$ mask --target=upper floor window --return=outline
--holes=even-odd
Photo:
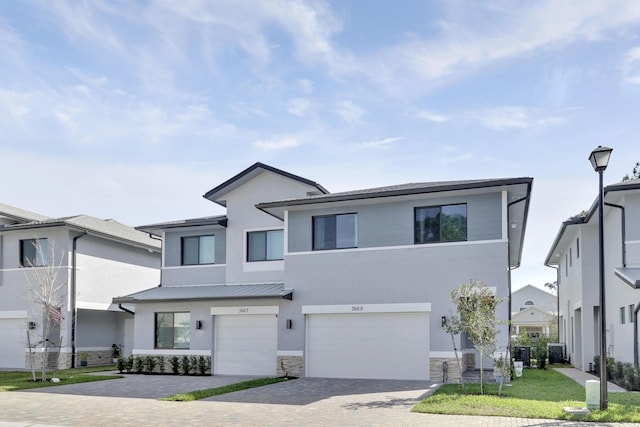
[[[356,218],[357,216],[354,212],[349,214],[343,214],[319,216],[313,217],[313,249],[318,250],[352,248],[357,247]]]
[[[534,302],[530,300],[526,300],[528,301],[525,301],[524,305],[527,306],[534,306]]]
[[[634,315],[635,310],[635,306],[634,304],[630,304],[629,307],[629,323],[634,323],[635,321],[635,313]]]
[[[581,239],[577,238],[576,243],[576,258],[579,259],[580,257],[580,240]]]
[[[619,311],[620,315],[620,322],[621,324],[625,324],[625,307],[620,307]]]
[[[215,260],[215,235],[206,235],[204,236],[198,236],[182,237],[182,265],[214,264]]]
[[[190,313],[186,312],[160,312],[155,314],[155,348],[162,349],[175,349],[173,348],[188,349],[190,346]]]
[[[282,260],[284,253],[284,235],[283,230],[270,230],[266,231],[247,232],[247,261],[251,262],[258,261],[263,261]]]
[[[41,238],[39,239],[30,239],[20,240],[20,261],[22,267],[33,267],[48,266],[50,259],[49,243],[47,238]]]
[[[452,205],[423,207],[415,208],[414,213],[415,218],[414,235],[415,243],[443,242],[450,241],[463,241],[467,240],[467,204]]]

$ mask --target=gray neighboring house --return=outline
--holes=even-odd
[[[158,287],[112,299],[116,303],[136,305],[134,355],[212,355],[214,374],[289,375],[315,377],[376,378],[442,380],[443,362],[448,362],[450,381],[457,377],[451,339],[442,329],[441,319],[455,309],[449,300],[449,290],[472,279],[483,280],[505,299],[510,294],[510,271],[519,266],[533,178],[492,179],[410,184],[331,194],[317,183],[258,162],[205,194],[205,198],[226,208],[226,215],[154,224],[138,228],[163,238],[162,284]],[[467,370],[477,366],[473,347],[458,336],[458,348],[463,348]],[[508,303],[499,305],[499,318],[506,320],[509,316]],[[507,346],[508,330],[500,326],[501,347]]]
[[[63,317],[60,334],[62,338],[59,361],[61,368],[79,366],[80,353],[87,353],[89,364],[110,364],[113,343],[122,346],[130,352],[133,340],[133,315],[111,303],[112,296],[144,289],[159,284],[160,244],[146,234],[113,220],[104,220],[85,215],[57,218],[52,218],[0,204],[0,335],[4,339],[0,351],[0,369],[24,369],[30,367],[27,349],[27,327],[31,328],[32,339],[36,339],[42,328],[42,313],[34,308],[28,297],[27,275],[32,277],[36,269],[47,269],[46,265],[60,265],[57,282],[63,284],[65,302],[60,310]],[[36,240],[40,246],[33,246]],[[58,357],[57,351],[51,357]],[[55,259],[51,261],[51,251]]]
[[[567,353],[576,368],[587,370],[594,357],[599,354],[600,343],[599,268],[598,203],[597,198],[584,216],[573,217],[563,223],[546,257],[545,264],[557,270],[559,299],[559,329],[560,341],[566,344]],[[637,364],[639,346],[635,334],[638,328],[636,312],[640,304],[640,219],[640,180],[636,179],[605,186],[604,231],[606,317],[607,328],[606,333],[607,355],[618,361]]]

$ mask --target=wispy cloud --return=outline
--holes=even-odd
[[[288,112],[293,115],[302,117],[305,116],[311,105],[311,101],[306,98],[295,98],[290,100],[287,109]]]
[[[428,121],[437,123],[441,123],[445,122],[449,120],[449,117],[448,117],[444,115],[427,110],[421,110],[417,112],[417,116]]]
[[[357,146],[359,148],[369,149],[370,148],[383,148],[385,149],[390,147],[395,142],[404,139],[401,137],[392,137],[390,138],[386,138],[381,140],[377,140],[358,143]]]
[[[358,106],[351,100],[345,100],[339,104],[336,110],[337,114],[346,122],[352,125],[358,124],[365,113],[364,109]]]
[[[575,42],[600,40],[613,32],[640,21],[640,2],[565,1],[549,0],[522,4],[510,1],[497,1],[480,6],[451,2],[449,16],[441,20],[435,37],[427,38],[413,35],[404,41],[382,49],[377,52],[359,60],[359,69],[391,94],[399,90],[403,95],[418,94],[456,78],[466,75],[497,61],[509,60],[541,49],[560,48]]]
[[[266,150],[279,150],[291,148],[294,148],[300,145],[299,141],[295,138],[287,136],[283,137],[278,137],[266,140],[259,140],[254,142],[253,145],[258,148]]]
[[[633,84],[640,84],[640,45],[628,51],[623,61],[622,68],[623,78],[625,82]]]
[[[506,106],[502,107],[466,112],[462,116],[462,120],[467,122],[485,127],[493,130],[502,131],[514,129],[545,128],[551,126],[557,125],[565,121],[565,117],[561,116],[554,116],[538,110],[519,106]]]

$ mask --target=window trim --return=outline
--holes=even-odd
[[[189,266],[208,265],[212,265],[216,264],[215,259],[216,261],[215,244],[216,246],[215,238],[215,234],[206,234],[202,235],[186,236],[181,236],[181,245],[180,247],[181,251],[180,258],[181,266]],[[213,237],[213,262],[200,262],[200,237]],[[198,262],[194,263],[185,263],[185,252],[184,247],[185,239],[198,239]]]
[[[191,342],[190,340],[191,336],[191,311],[159,311],[154,313],[154,349],[163,350],[189,350]],[[172,339],[173,347],[162,347],[158,346],[158,314],[171,314],[173,317],[173,325],[172,327],[174,331],[173,340]],[[189,342],[187,347],[176,347],[175,345],[176,341],[175,336],[175,314],[189,314]]]
[[[343,212],[345,213],[330,214],[316,215],[312,216],[311,220],[312,224],[312,232],[311,243],[312,251],[340,250],[345,249],[351,249],[358,248],[358,222],[357,218],[358,218],[357,212]],[[331,217],[336,217],[335,226],[335,239],[333,247],[325,248],[315,248],[316,235],[315,218],[329,218]],[[346,216],[349,215],[354,215],[354,246],[344,246],[338,247],[337,244],[338,239],[337,224],[338,226],[337,219],[338,216]]]
[[[624,325],[626,322],[625,323],[626,317],[626,307],[623,306],[619,308],[620,322],[620,324]]]
[[[247,231],[245,236],[246,242],[245,261],[249,263],[263,262],[284,261],[284,228],[275,228],[273,229],[257,230]],[[250,248],[250,240],[249,235],[256,233],[265,233],[265,259],[253,260],[249,260]],[[283,239],[283,249],[282,258],[271,258],[271,259],[267,257],[267,250],[268,245],[267,236],[269,232],[276,232],[281,230]]]
[[[436,205],[418,206],[414,207],[413,223],[414,233],[413,231],[414,239],[414,244],[436,244],[440,243],[463,242],[469,241],[468,238],[468,203],[456,203]],[[442,240],[442,207],[452,207],[454,206],[465,206],[465,224],[466,228],[465,233],[465,239],[449,240]],[[417,214],[418,210],[423,209],[430,209],[433,208],[440,208],[440,235],[438,240],[420,242],[417,238],[416,227],[416,222]]]
[[[19,244],[19,249],[20,253],[19,262],[20,267],[25,268],[29,268],[46,267],[51,263],[49,251],[49,239],[46,237],[42,238],[36,238],[20,239]],[[25,244],[30,244],[34,247],[35,255],[34,253],[35,259],[32,260],[34,264],[31,264],[28,262],[25,263]],[[40,242],[41,241],[47,241],[47,246],[43,252],[42,244],[39,245],[40,255],[38,252],[38,246],[36,246],[36,242]],[[42,264],[38,263],[38,254],[43,262]]]

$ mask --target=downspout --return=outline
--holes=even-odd
[[[132,315],[135,316],[135,312],[132,311],[122,306],[122,304],[118,304],[118,308],[123,311]]]
[[[85,230],[79,235],[73,238],[72,246],[72,250],[71,293],[71,333],[71,368],[75,368],[76,350],[76,325],[77,321],[76,292],[77,270],[77,259],[76,255],[77,251],[77,240],[87,235],[87,231]]]
[[[149,238],[152,239],[157,240],[161,242],[161,257],[160,276],[160,282],[158,286],[158,287],[162,287],[163,279],[162,281],[163,275],[163,265],[164,256],[162,256],[162,249],[163,239],[156,236],[151,233],[148,233]],[[128,310],[122,309],[126,311]]]
[[[615,207],[616,208],[621,209],[622,213],[621,214],[621,222],[622,244],[622,260],[623,268],[626,268],[626,242],[625,244],[626,238],[626,217],[625,210],[624,206],[614,204],[610,203],[603,203],[607,206]]]
[[[511,252],[508,244],[507,250],[508,268],[508,331],[507,352],[509,355],[509,360],[511,360],[512,355],[511,348],[512,308],[511,293],[512,295],[512,284],[511,271],[519,267],[511,268]],[[510,227],[510,207],[518,203],[525,201],[529,199],[529,195],[526,196],[511,202],[507,203],[507,223],[508,231]],[[509,231],[507,233],[507,237],[509,241]]]
[[[639,338],[638,337],[639,333],[638,332],[638,313],[640,310],[640,303],[639,301],[634,310],[634,366],[637,370],[639,367],[639,361],[638,342]]]

